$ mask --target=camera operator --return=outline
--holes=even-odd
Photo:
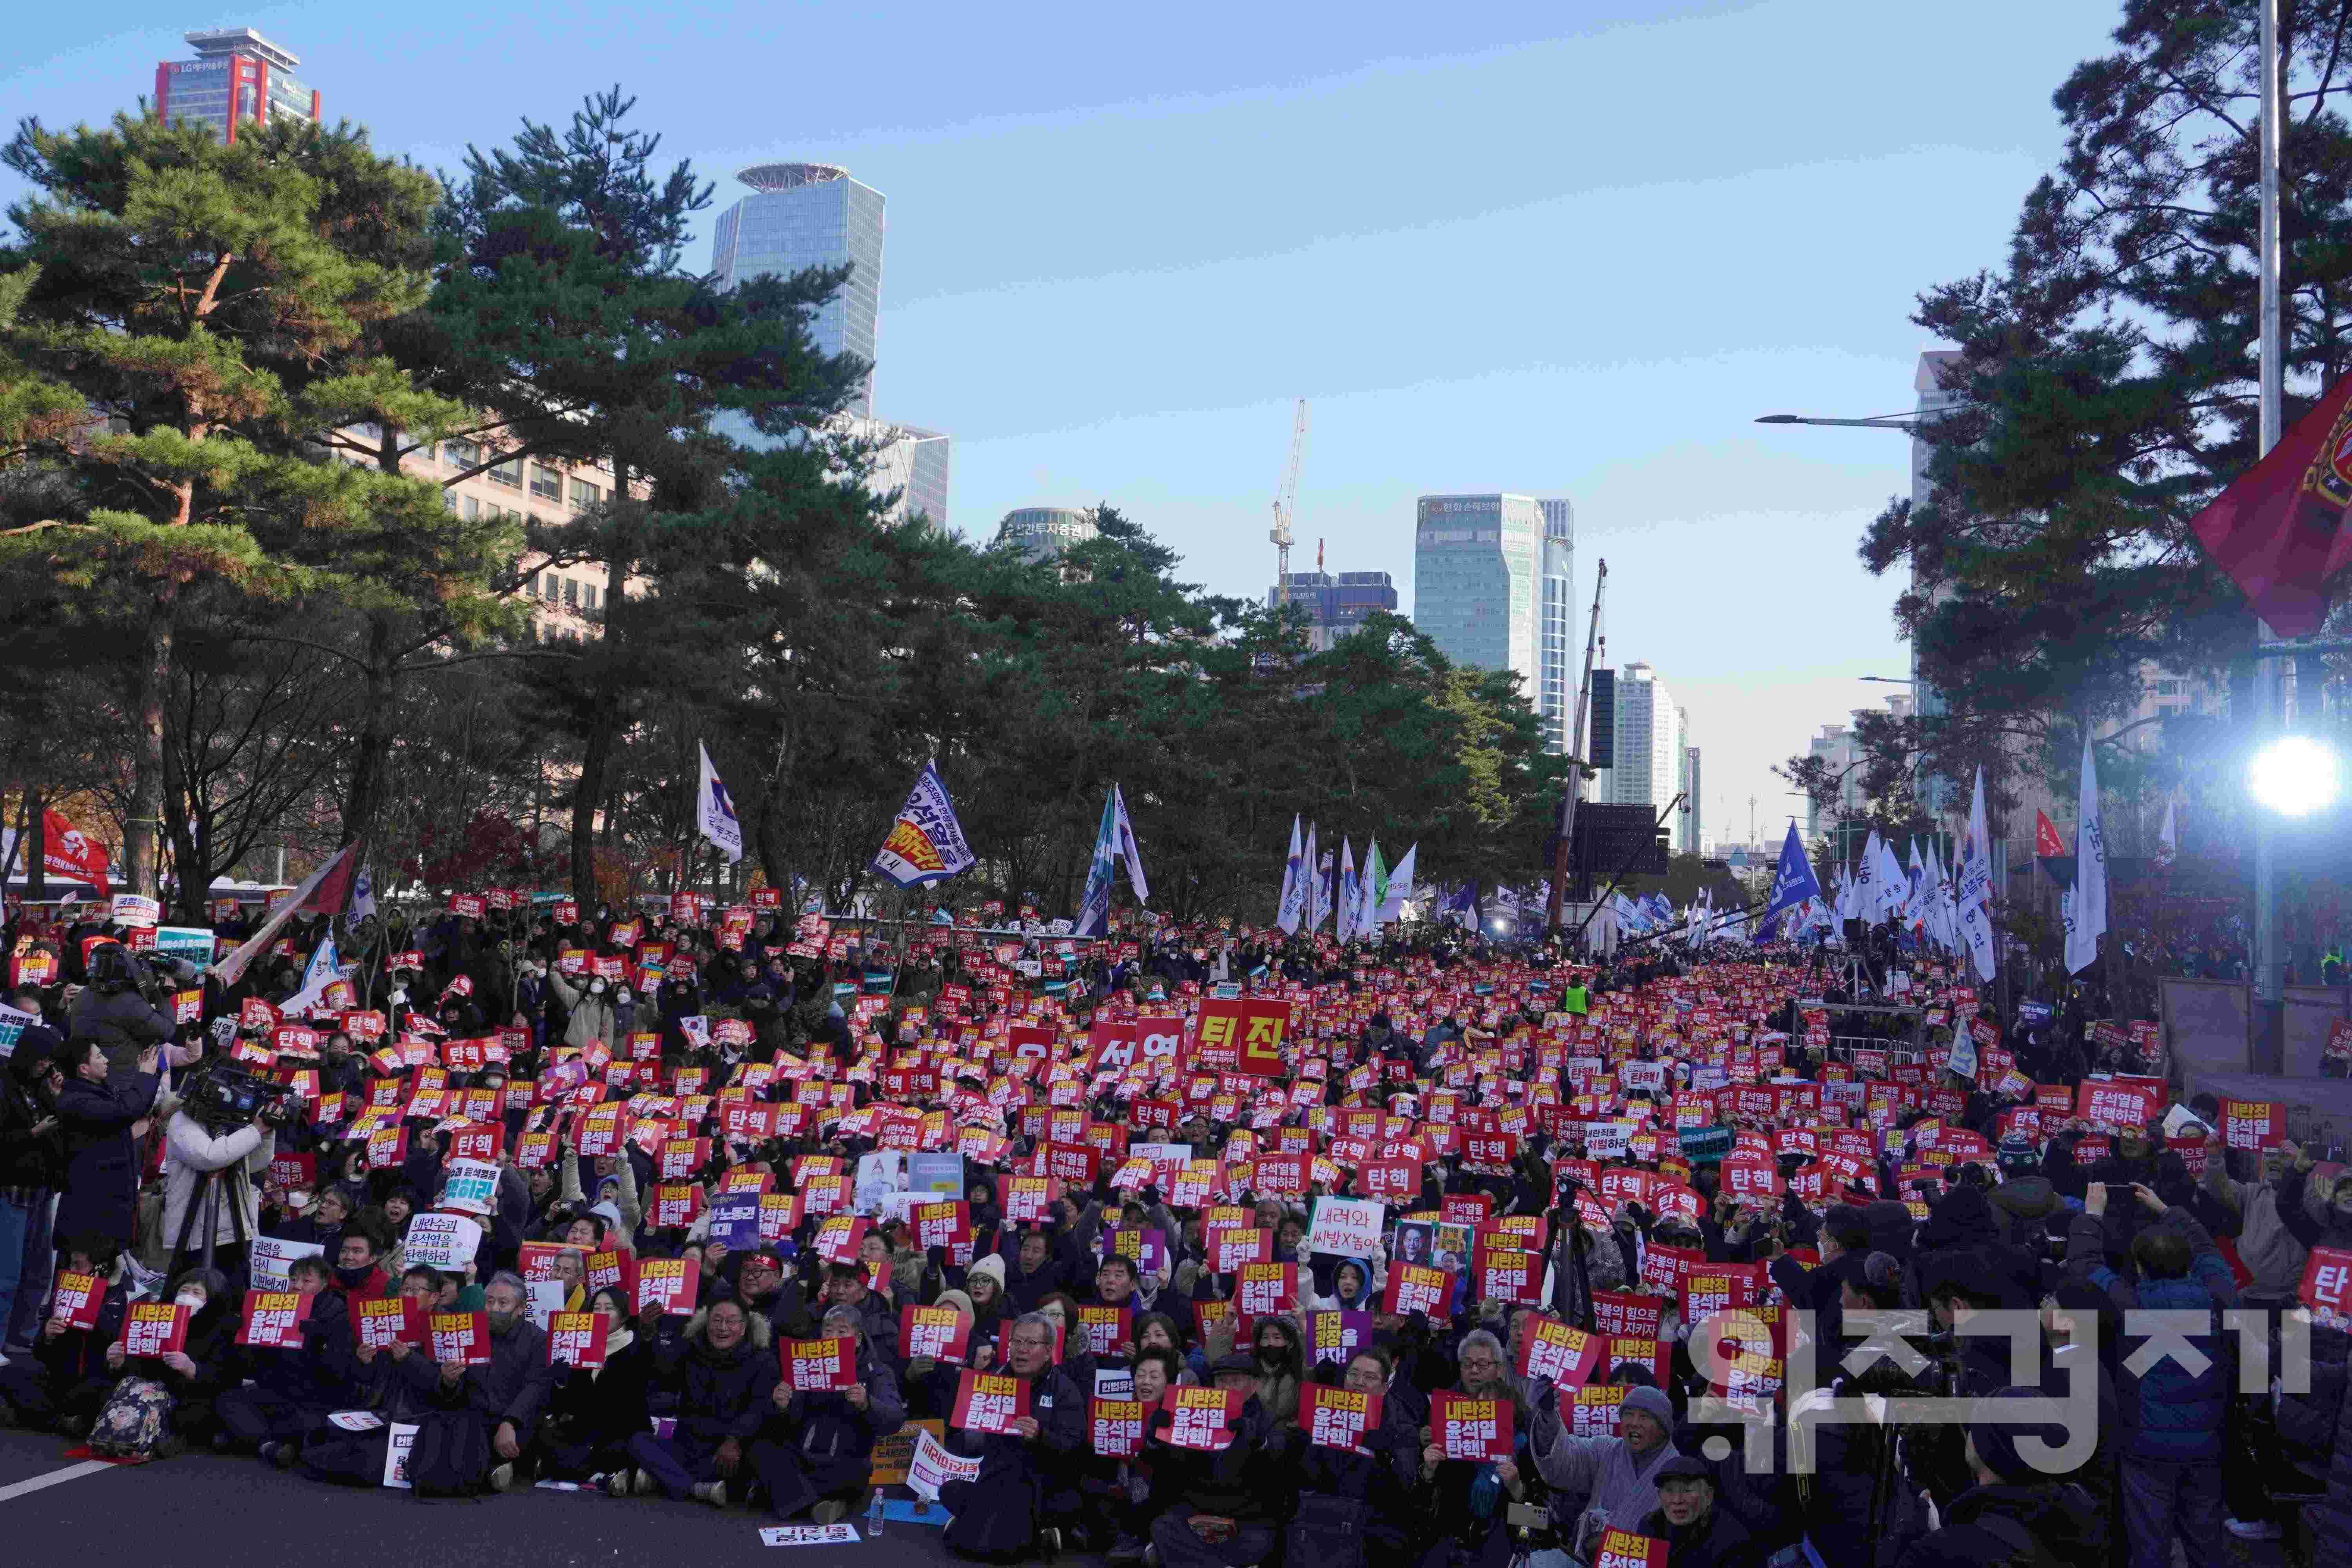
[[[63,1132],[52,1104],[55,1033],[32,1025],[25,1029],[11,1058],[0,1065],[0,1330],[21,1317],[26,1327],[22,1343],[28,1348],[47,1284],[47,1260],[52,1245],[50,1212],[55,1191],[63,1184],[67,1164]]]
[[[287,1101],[273,1098],[241,1124],[223,1125],[212,1116],[199,1096],[192,1096],[173,1112],[167,1129],[170,1159],[166,1175],[163,1240],[173,1251],[166,1273],[173,1272],[204,1256],[203,1215],[205,1178],[219,1172],[213,1219],[214,1266],[241,1289],[250,1239],[258,1234],[258,1177],[267,1171],[275,1152],[277,1120]]]
[[[91,1234],[107,1238],[121,1251],[130,1248],[135,1235],[139,1174],[133,1135],[154,1108],[160,1088],[161,1044],[150,1045],[136,1057],[134,1072],[113,1078],[109,1058],[96,1036],[78,1036],[62,1047],[56,1060],[63,1076],[52,1100],[66,1139],[67,1172],[55,1225],[58,1237]]]
[[[171,1042],[175,1027],[173,1018],[153,1003],[142,987],[153,984],[121,943],[110,941],[93,950],[89,964],[89,985],[76,996],[68,1016],[68,1037],[74,1040],[95,1039],[106,1053],[110,1072],[127,1080],[134,1072],[151,1070],[136,1066],[143,1048]]]

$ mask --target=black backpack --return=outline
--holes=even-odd
[[[435,1411],[422,1416],[408,1458],[408,1473],[414,1496],[423,1499],[474,1496],[484,1489],[492,1461],[484,1422],[471,1412]]]

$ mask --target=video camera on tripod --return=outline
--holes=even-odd
[[[282,1119],[289,1106],[293,1087],[258,1078],[238,1063],[223,1057],[209,1057],[193,1068],[179,1087],[183,1110],[216,1137],[250,1123],[257,1115],[274,1121]]]

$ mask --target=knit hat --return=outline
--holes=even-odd
[[[1978,1400],[1971,1410],[1968,1435],[1982,1465],[2000,1482],[2015,1485],[2030,1485],[2046,1479],[2046,1473],[2029,1462],[2020,1451],[2020,1439],[2036,1436],[2053,1451],[2066,1445],[2067,1432],[2058,1424],[2031,1424],[2005,1417],[2001,1405],[2010,1401],[2044,1398],[2040,1390],[2011,1385]]]
[[[964,1290],[950,1289],[940,1292],[933,1305],[955,1310],[965,1315],[977,1318],[976,1307],[971,1296]]]
[[[610,1230],[618,1231],[623,1228],[624,1221],[622,1214],[616,1204],[609,1201],[601,1201],[588,1210],[589,1214],[603,1217]]]
[[[1652,1479],[1654,1485],[1662,1486],[1668,1480],[1678,1479],[1694,1479],[1705,1480],[1712,1486],[1716,1479],[1713,1471],[1706,1460],[1693,1455],[1678,1455],[1657,1469]]]
[[[2034,1140],[2021,1133],[2011,1133],[2000,1139],[1997,1150],[1997,1161],[2004,1173],[2034,1168],[2039,1163],[2039,1151]]]
[[[1001,1297],[1004,1290],[1006,1282],[1006,1272],[1003,1261],[1000,1256],[992,1254],[976,1260],[966,1271],[968,1280],[984,1276],[992,1280]]]
[[[1640,1411],[1652,1416],[1671,1433],[1674,1423],[1673,1406],[1666,1393],[1655,1386],[1637,1386],[1627,1391],[1621,1403],[1621,1417],[1623,1411]]]

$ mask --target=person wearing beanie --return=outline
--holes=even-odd
[[[1652,1386],[1629,1389],[1620,1405],[1620,1436],[1579,1437],[1563,1432],[1555,1387],[1546,1384],[1532,1422],[1532,1452],[1538,1473],[1554,1489],[1588,1495],[1587,1509],[1576,1525],[1575,1542],[1582,1556],[1609,1527],[1636,1531],[1660,1503],[1655,1483],[1659,1469],[1679,1456],[1671,1440],[1675,1412],[1666,1393]]]
[[[1725,1509],[1717,1506],[1716,1479],[1705,1460],[1687,1455],[1677,1457],[1658,1468],[1655,1479],[1661,1504],[1643,1521],[1642,1534],[1668,1542],[1668,1563],[1675,1568],[1736,1568],[1754,1561],[1748,1531]]]
[[[2034,1461],[2064,1446],[2067,1435],[2062,1425],[2032,1423],[2004,1405],[2043,1397],[2039,1390],[2011,1385],[1974,1402],[1964,1450],[1975,1483],[1943,1511],[1941,1527],[1916,1542],[1899,1561],[1897,1568],[1932,1568],[2016,1561],[2055,1561],[2084,1564],[2111,1561],[2105,1519],[2084,1489],[2043,1472]],[[2133,1560],[2134,1564],[2169,1562],[2168,1557]]]
[[[996,1253],[978,1258],[965,1272],[965,1287],[973,1304],[975,1344],[982,1340],[994,1341],[1001,1338],[1001,1329],[1010,1309],[1005,1291],[1006,1272],[1003,1258]]]
[[[1988,1197],[1994,1217],[2000,1228],[2001,1239],[2012,1246],[2029,1245],[2042,1233],[2050,1217],[2064,1207],[2053,1184],[2042,1173],[2040,1150],[2034,1140],[2019,1132],[2003,1137],[1995,1152],[2003,1181]]]

